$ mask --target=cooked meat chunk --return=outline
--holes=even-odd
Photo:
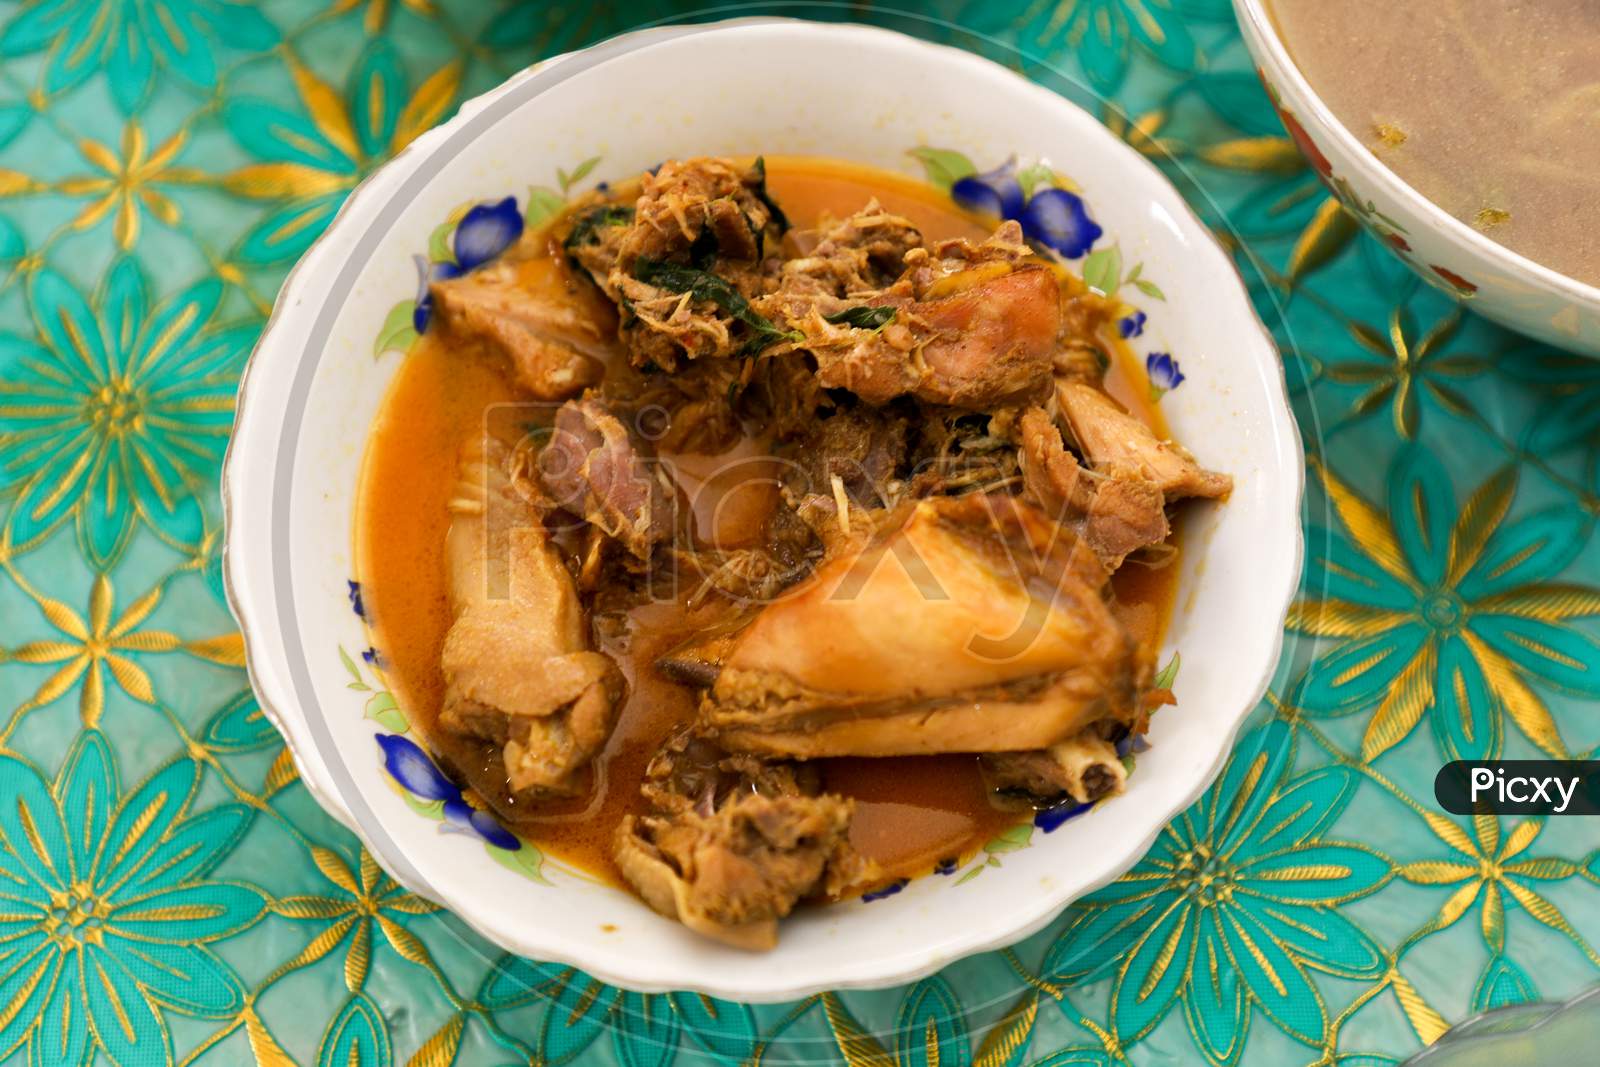
[[[1086,514],[1094,492],[1090,477],[1064,445],[1058,427],[1043,408],[1033,407],[1025,410],[1019,422],[1020,435],[1019,458],[1027,492],[1048,512],[1054,515],[1082,516]]]
[[[646,444],[596,398],[567,401],[557,412],[552,433],[539,457],[538,468],[543,486],[555,504],[582,517],[621,543],[638,559],[648,559],[655,546],[670,539],[674,530],[676,493],[665,470],[654,462]]]
[[[455,337],[476,340],[509,360],[518,383],[540,400],[558,400],[572,396],[598,381],[615,347],[608,338],[613,316],[608,305],[571,287],[547,284],[532,288],[513,262],[495,263],[456,278],[436,283],[430,288],[440,322]]]
[[[634,208],[633,222],[622,238],[615,270],[630,273],[636,259],[677,260],[694,255],[699,245],[702,257],[751,263],[762,258],[769,225],[776,234],[786,225],[765,192],[765,167],[760,163],[742,170],[729,160],[703,157],[664,162],[655,173],[644,176],[642,192]]]
[[[812,419],[810,432],[794,448],[785,469],[782,501],[768,528],[775,543],[785,543],[785,534],[797,535],[805,556],[814,562],[818,546],[825,556],[871,532],[877,513],[902,501],[910,492],[910,424],[905,415],[857,404],[837,410],[827,417]]]
[[[1080,448],[1096,470],[1118,466],[1137,471],[1160,488],[1167,502],[1187,497],[1223,498],[1232,490],[1232,477],[1201,469],[1192,457],[1176,443],[1159,440],[1150,428],[1120,407],[1106,392],[1079,381],[1061,381],[1055,390],[1059,406]]]
[[[1059,430],[1042,408],[1030,408],[1021,415],[1019,456],[1026,490],[1039,504],[1061,521],[1071,523],[1110,571],[1116,569],[1130,552],[1164,542],[1169,533],[1162,490],[1138,469],[1116,464],[1103,471],[1085,472],[1073,454],[1065,449]]]
[[[684,361],[752,354],[777,340],[779,332],[749,307],[749,300],[765,291],[767,243],[776,239],[787,223],[765,192],[765,171],[760,163],[742,171],[726,160],[702,158],[664,163],[654,175],[646,175],[629,226],[614,239],[615,257],[602,286],[623,312],[619,331],[635,365],[674,370]],[[598,257],[588,252],[591,269],[600,265]]]
[[[778,920],[789,913],[800,899],[821,892],[837,894],[869,877],[872,868],[851,849],[847,838],[853,802],[831,795],[817,795],[814,776],[789,764],[767,764],[746,755],[730,755],[705,739],[682,733],[670,740],[648,769],[643,791],[652,813],[623,820],[615,845],[618,868],[652,908],[684,923],[690,929],[736,947],[765,950],[776,945]]]
[[[1126,780],[1126,770],[1114,747],[1091,729],[1050,747],[1032,751],[992,753],[981,756],[981,765],[990,789],[1001,792],[1020,792],[1044,802],[1066,797],[1081,803],[1091,802],[1121,791]]]
[[[922,236],[907,218],[884,211],[874,199],[860,211],[815,233],[800,235],[796,243],[813,244],[807,252],[785,261],[780,272],[779,293],[786,297],[814,297],[826,295],[842,301],[856,294],[875,293],[887,287],[903,273],[906,253],[922,246]],[[843,304],[827,310],[842,310]]]
[[[749,361],[713,360],[690,363],[671,375],[643,374],[639,377],[646,387],[636,400],[636,410],[657,407],[666,413],[665,427],[656,427],[661,434],[657,446],[664,451],[719,454],[738,442],[743,431],[733,401],[749,365]]]
[[[1025,241],[1020,224],[1012,219],[1004,222],[984,241],[976,243],[960,238],[941,241],[928,250],[908,252],[905,280],[912,286],[916,298],[922,300],[935,299],[969,287],[975,280],[996,276],[1029,262],[1040,263]]]
[[[737,795],[752,793],[772,798],[791,796],[817,796],[820,792],[820,778],[814,766],[784,761],[772,761],[725,748],[716,738],[692,727],[676,727],[647,766],[640,793],[651,814],[668,815],[694,810],[707,815]]]
[[[997,751],[1047,747],[1102,719],[1130,719],[1138,714],[1138,692],[1148,684],[1149,664],[1104,602],[1105,570],[1081,541],[1020,498],[976,493],[922,501],[906,508],[900,525],[873,543],[824,563],[811,579],[760,613],[729,654],[700,712],[702,721],[720,732],[725,745],[757,753],[801,758]]]
[[[915,358],[921,365],[912,394],[929,402],[983,410],[1040,397],[1048,392],[1051,353],[1059,327],[1059,286],[1053,273],[1046,267],[1022,267],[994,278],[974,279],[972,284],[941,297],[912,304],[908,316],[919,343]],[[829,376],[819,364],[819,375],[826,382]]]
[[[1002,410],[992,414],[965,412],[953,408],[931,409],[924,407],[915,426],[915,442],[910,463],[914,471],[910,493],[912,497],[1005,489],[1018,485],[1021,479],[1018,451],[1011,427],[1015,421],[1010,411]]]
[[[879,405],[908,394],[926,402],[979,410],[1046,396],[1061,318],[1060,288],[1053,271],[1030,256],[1015,222],[1004,223],[992,238],[976,246],[964,241],[945,242],[933,257],[909,222],[870,207],[831,229],[810,254],[783,264],[774,293],[756,302],[756,309],[799,337],[795,346],[815,356],[819,384],[849,390],[867,402]],[[895,256],[903,266],[896,281],[889,281]]]
[[[850,502],[867,507],[886,507],[896,495],[895,483],[908,457],[908,422],[904,416],[889,414],[876,409],[859,407],[839,411],[828,418],[815,420],[813,431],[796,450],[796,464],[791,470],[789,490],[796,495],[812,493],[833,497],[835,479]]]
[[[1105,473],[1096,486],[1082,530],[1085,540],[1110,570],[1117,568],[1129,554],[1139,549],[1164,543],[1170,532],[1162,490],[1138,471],[1113,468]]]
[[[439,722],[442,728],[502,745],[506,778],[511,791],[566,791],[608,739],[623,685],[620,673],[607,657],[590,649],[583,612],[571,578],[546,535],[538,512],[513,483],[506,470],[503,448],[471,448],[462,460],[460,480],[451,504],[453,518],[446,545],[452,620],[440,658],[445,691]]]
[[[848,321],[830,322],[817,305],[804,317],[783,320],[804,337],[796,343],[817,358],[817,381],[828,388],[844,388],[871,404],[884,404],[898,396],[911,395],[926,402],[979,410],[1040,398],[1048,393],[1051,376],[1051,356],[1059,326],[1059,289],[1053,273],[1043,266],[1027,266],[985,278],[972,278],[966,287],[927,301],[911,301],[900,295],[872,295],[860,307],[892,315],[881,325],[852,326]]]

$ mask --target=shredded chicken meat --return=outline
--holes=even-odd
[[[848,843],[851,801],[819,792],[814,774],[795,764],[767,763],[745,754],[730,754],[713,741],[684,730],[673,737],[651,764],[641,791],[648,806],[644,814],[628,817],[619,829],[617,847],[619,869],[651,907],[684,923],[692,930],[739,948],[766,949],[776,944],[778,920],[789,914],[801,899],[822,891],[834,895],[871,877],[871,867]]]

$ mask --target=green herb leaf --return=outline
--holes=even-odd
[[[977,173],[977,168],[968,157],[958,151],[922,146],[908,150],[910,154],[922,164],[927,178],[931,183],[947,192],[956,181]]]
[[[374,358],[390,350],[406,351],[417,338],[414,322],[414,300],[406,299],[395,304],[387,315],[375,341],[373,351]]]
[[[1092,288],[1105,295],[1113,295],[1121,284],[1121,257],[1119,249],[1115,246],[1090,253],[1085,260],[1083,270],[1084,281]]]
[[[565,202],[563,196],[554,190],[544,186],[534,186],[529,188],[527,206],[524,216],[526,226],[531,228],[559,213]]]
[[[634,263],[634,278],[673,292],[690,294],[695,300],[713,303],[738,321],[749,327],[753,335],[740,354],[752,354],[780,340],[799,340],[800,334],[782,330],[752,308],[747,300],[727,281],[716,275],[701,269],[666,262],[648,257],[639,257]]]
[[[862,305],[824,316],[824,320],[831,324],[841,324],[862,329],[880,329],[894,319],[897,309],[891,306],[874,306]]]
[[[780,234],[788,231],[790,224],[786,215],[768,193],[764,157],[757,157],[752,167],[760,177],[753,193],[770,212],[772,221],[778,228]]]
[[[1173,655],[1166,665],[1159,671],[1152,684],[1155,689],[1170,689],[1175,681],[1181,665],[1181,655],[1175,650]]]
[[[720,250],[716,234],[710,226],[705,226],[695,237],[689,248],[689,257],[691,265],[698,269],[706,269],[714,262]]]
[[[582,161],[570,174],[558,167],[557,171],[558,181],[563,192],[568,192],[571,187],[588,175],[601,160],[601,156],[595,156]]]
[[[1038,163],[1019,170],[1014,177],[1018,182],[1025,200],[1031,197],[1038,187],[1053,185],[1056,176],[1050,167],[1042,163]]]
[[[562,244],[568,254],[581,245],[599,243],[599,231],[608,227],[627,225],[633,221],[634,211],[629,205],[602,204],[583,212],[577,216],[572,230]]]

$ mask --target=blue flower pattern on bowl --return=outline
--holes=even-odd
[[[1168,352],[1150,352],[1146,357],[1145,364],[1146,373],[1149,380],[1152,399],[1159,400],[1162,395],[1181,384],[1185,379],[1177,361]]]
[[[521,842],[498,824],[492,816],[468,803],[461,788],[442,773],[428,754],[415,743],[402,735],[378,733],[375,737],[382,752],[385,768],[392,778],[413,795],[426,801],[441,803],[445,831],[470,833],[499,848],[514,852],[521,847]]]
[[[969,210],[1018,221],[1029,243],[1043,246],[1069,260],[1082,258],[1103,234],[1102,228],[1089,216],[1086,204],[1077,193],[1052,185],[1041,184],[1054,178],[1048,170],[1034,167],[1020,173],[1014,157],[989,172],[969,174],[952,180],[949,190],[954,199]]]

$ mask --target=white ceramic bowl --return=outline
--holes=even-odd
[[[1041,927],[1072,900],[1123,873],[1214,777],[1241,722],[1261,698],[1279,653],[1283,617],[1298,580],[1303,459],[1277,355],[1227,258],[1160,173],[1079,109],[991,62],[882,30],[772,19],[633,34],[532,69],[471,103],[363,184],[288,280],[246,374],[224,484],[227,515],[226,571],[260,703],[284,733],[308,788],[406,886],[449,907],[492,941],[529,956],[574,964],[605,981],[640,990],[690,989],[748,1002],[782,1000],[830,988],[882,986],[926,974],[964,955],[1010,943]],[[1167,644],[1183,652],[1177,706],[1159,714],[1127,794],[1053,830],[1003,844],[978,878],[928,876],[883,899],[806,910],[786,923],[776,952],[750,955],[695,937],[634,899],[523,846],[512,852],[481,840],[459,802],[419,764],[405,719],[361,654],[370,640],[352,605],[352,506],[369,425],[402,357],[374,340],[401,329],[418,282],[413,256],[428,249],[430,233],[464,203],[518,196],[581,160],[601,157],[586,181],[632,175],[674,154],[817,153],[918,173],[913,146],[955,147],[986,166],[1014,155],[1048,161],[1076,182],[1104,234],[1095,248],[1118,247],[1123,269],[1165,292],[1164,301],[1125,282],[1124,293],[1148,315],[1139,348],[1175,354],[1186,379],[1161,402],[1174,431],[1207,466],[1232,473],[1237,487],[1226,506],[1200,508],[1187,527],[1182,585]]]
[[[1294,63],[1269,13],[1270,0],[1233,0],[1242,35],[1286,128],[1330,191],[1360,221],[1427,282],[1467,301],[1471,309],[1512,329],[1562,347],[1600,356],[1600,290],[1539,264],[1495,242],[1430,201],[1382,163],[1330,110]]]

